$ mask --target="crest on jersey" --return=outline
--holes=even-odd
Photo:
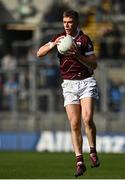
[[[76,43],[78,46],[79,48],[81,46],[81,42],[76,42]]]

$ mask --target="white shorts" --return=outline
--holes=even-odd
[[[100,98],[99,97],[98,89],[96,79],[95,81],[94,77],[90,77],[88,78],[87,78],[83,80],[64,80],[62,84],[61,85],[63,90],[64,102],[64,106],[66,106],[68,104],[80,104],[80,99],[82,99],[86,97],[92,97],[96,99]]]

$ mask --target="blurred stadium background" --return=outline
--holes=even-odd
[[[60,85],[61,81],[59,70],[59,63],[55,52],[49,54],[41,60],[37,58],[35,53],[39,46],[45,43],[55,34],[62,31],[62,12],[70,7],[80,12],[80,26],[92,39],[95,47],[95,51],[98,59],[98,68],[95,73],[96,78],[100,89],[100,100],[97,102],[94,116],[97,128],[97,147],[99,152],[116,152],[120,153],[125,152],[125,60],[125,0],[95,0],[91,1],[85,0],[14,0],[0,0],[0,150],[26,150],[43,151],[47,150],[52,152],[55,151],[72,151],[72,147],[70,139],[69,126],[63,105],[63,99]],[[84,139],[84,149],[87,153],[88,149],[86,138]]]

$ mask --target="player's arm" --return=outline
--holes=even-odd
[[[76,44],[74,42],[72,47],[70,53],[73,54],[74,57],[82,64],[92,69],[96,69],[97,67],[97,62],[95,54],[94,55],[93,45],[90,39],[88,38],[87,37],[87,42],[84,47],[85,49],[85,55],[81,54],[80,53]]]
[[[58,36],[60,37],[56,36],[49,42],[40,47],[38,51],[37,52],[37,57],[42,57],[46,55],[48,52],[49,54],[49,50],[50,52],[59,42],[60,44],[60,40],[65,37],[64,36],[65,35],[60,36]]]
[[[77,51],[75,55],[75,57],[80,63],[89,67],[89,68],[96,69],[97,67],[97,62],[95,54],[87,55],[89,56],[84,56],[82,55]]]
[[[55,42],[49,42],[40,47],[38,51],[37,52],[37,57],[43,57],[44,56],[49,52],[55,47],[57,43]]]
[[[80,54],[80,53],[76,44],[74,42],[72,46],[72,47],[68,52],[68,54],[72,54],[80,63],[92,69],[96,69],[97,67],[97,62],[96,57],[93,51],[92,53],[91,53],[87,55],[84,55]]]

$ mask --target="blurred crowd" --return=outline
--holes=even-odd
[[[53,53],[50,53],[41,60],[37,59],[35,50],[32,46],[28,51],[26,55],[22,54],[23,55],[19,57],[12,54],[7,54],[1,59],[0,70],[0,110],[17,110],[17,100],[21,105],[21,100],[23,101],[23,105],[18,108],[22,108],[25,109],[24,104],[29,102],[28,101],[28,95],[30,90],[30,86],[32,82],[31,74],[35,72],[32,72],[31,66],[35,66],[37,70],[36,71],[36,88],[39,89],[45,89],[49,88],[55,90],[59,88],[60,83],[60,79],[59,68],[57,59]],[[28,104],[26,110],[28,110]]]

